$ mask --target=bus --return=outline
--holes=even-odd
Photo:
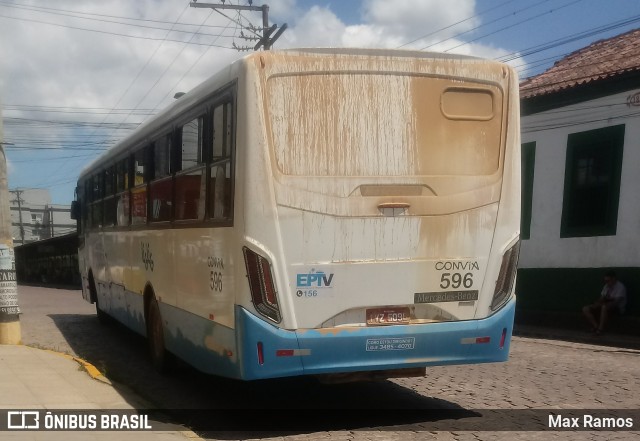
[[[245,380],[308,375],[331,381],[421,376],[429,366],[507,361],[515,311],[514,281],[519,247],[520,205],[520,154],[518,78],[506,64],[466,56],[380,49],[298,49],[257,52],[235,61],[157,114],[83,170],[79,177],[74,208],[79,230],[79,259],[83,298],[95,304],[99,319],[115,319],[148,339],[152,365],[162,372],[176,356],[204,373]]]

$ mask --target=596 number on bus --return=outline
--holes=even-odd
[[[210,286],[211,290],[219,292],[221,292],[223,287],[223,276],[221,272],[214,271],[210,271]]]
[[[460,288],[462,286],[465,288],[471,288],[473,285],[473,273],[465,273],[464,275],[461,273],[450,273],[446,272],[441,274],[441,280],[440,287],[443,289],[447,289],[451,288],[456,289]]]

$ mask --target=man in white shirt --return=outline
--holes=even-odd
[[[601,292],[600,298],[594,303],[583,308],[584,315],[592,326],[592,330],[598,335],[602,333],[609,317],[613,314],[623,314],[626,306],[626,288],[617,278],[615,271],[607,271],[604,277],[605,284]]]

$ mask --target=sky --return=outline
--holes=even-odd
[[[0,103],[4,126],[3,146],[7,154],[9,188],[49,188],[53,204],[71,204],[78,175],[94,159],[172,101],[175,93],[188,91],[232,61],[248,53],[236,49],[254,45],[251,27],[261,25],[260,12],[219,12],[206,8],[192,8],[187,0],[0,0]],[[593,42],[640,27],[640,0],[268,0],[270,23],[289,26],[273,48],[310,47],[385,47],[464,54],[504,61],[516,68],[522,79],[542,72],[557,60]],[[226,4],[247,5],[249,0],[226,0]],[[253,0],[254,7],[265,2]]]

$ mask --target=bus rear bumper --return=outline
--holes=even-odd
[[[446,365],[500,362],[508,360],[515,310],[515,296],[504,307],[492,316],[479,320],[408,325],[369,327],[346,327],[298,330],[294,331],[283,330],[267,323],[241,307],[237,307],[237,321],[239,334],[239,343],[242,348],[242,378],[249,380],[299,375],[317,375],[372,371],[386,371],[395,372],[399,369]]]

